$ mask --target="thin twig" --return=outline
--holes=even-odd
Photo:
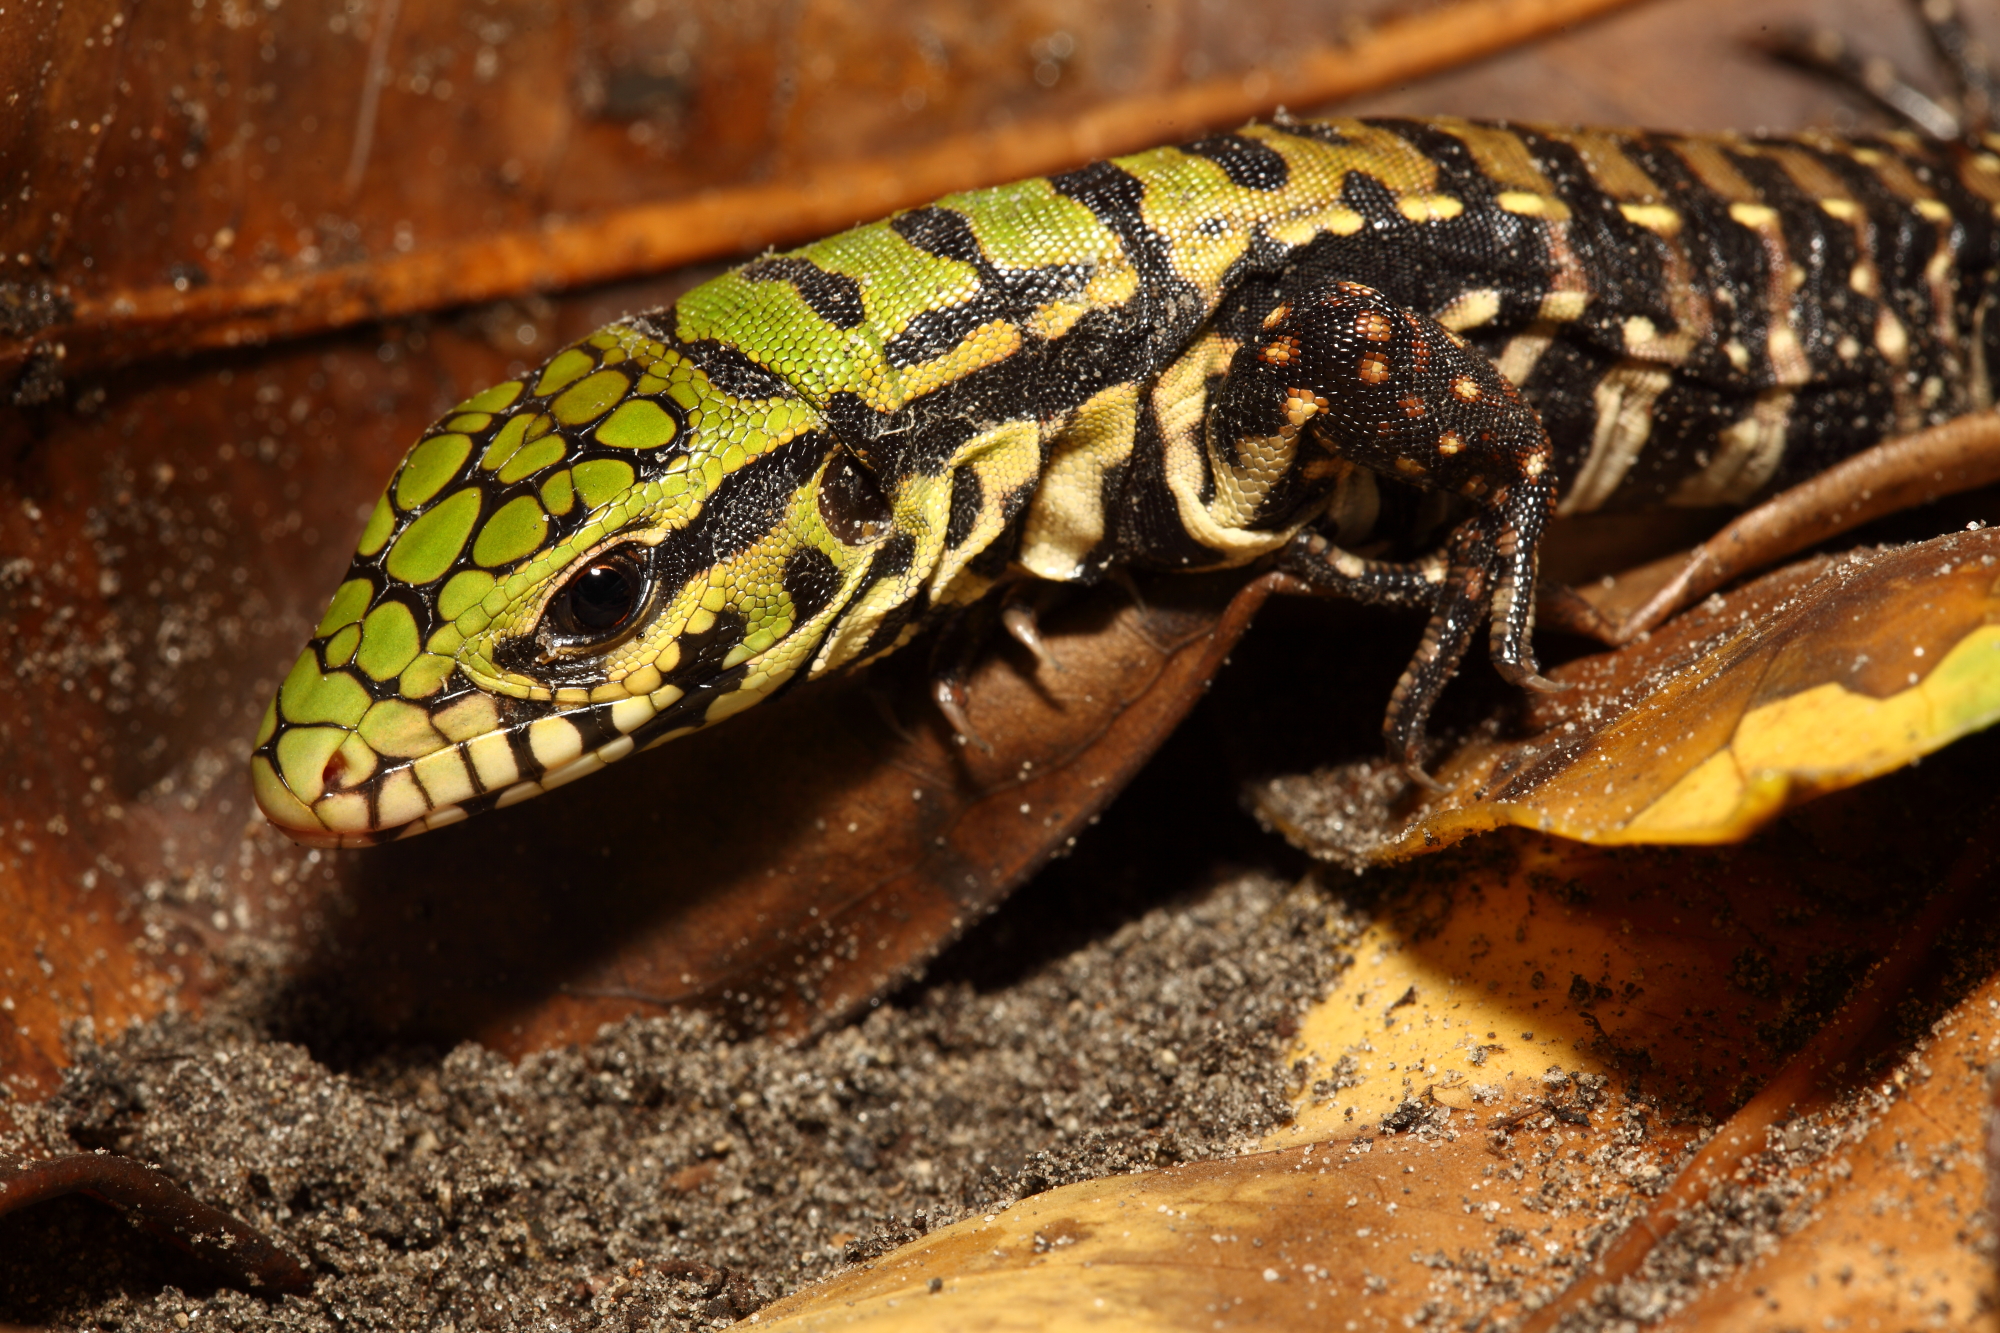
[[[1651,575],[1673,569],[1671,576],[1637,608],[1620,619],[1573,590],[1551,586],[1539,611],[1542,624],[1591,635],[1614,646],[1628,643],[1733,579],[1886,514],[2000,481],[2000,412],[1971,413],[1935,427],[1890,440],[1846,460],[1746,512],[1699,547],[1620,577],[1643,587]]]

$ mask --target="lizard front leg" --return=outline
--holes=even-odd
[[[1499,672],[1517,686],[1556,689],[1538,674],[1531,645],[1537,546],[1555,497],[1551,446],[1537,414],[1490,362],[1442,325],[1361,284],[1300,277],[1290,283],[1259,329],[1235,354],[1207,421],[1211,449],[1223,458],[1252,450],[1257,440],[1300,434],[1323,451],[1405,482],[1462,496],[1480,506],[1430,558],[1399,566],[1365,561],[1331,547],[1316,533],[1303,532],[1281,551],[1278,567],[1321,593],[1427,607],[1433,612],[1421,645],[1393,695],[1383,727],[1391,758],[1428,784],[1420,765],[1425,721],[1483,619],[1491,621],[1490,656]]]

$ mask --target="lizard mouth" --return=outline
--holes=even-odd
[[[253,795],[267,818],[297,842],[316,847],[364,847],[415,835],[567,785],[643,748],[699,728],[757,701],[788,682],[784,676],[746,684],[747,664],[658,696],[636,695],[595,703],[569,704],[496,693],[464,681],[426,706],[395,698],[352,702],[346,715],[327,718],[319,694],[303,692],[289,704],[283,690],[268,712],[250,763]],[[317,675],[317,651],[309,646],[301,661]],[[321,690],[329,676],[318,676],[313,686]]]
[[[387,755],[372,747],[363,729],[281,724],[252,758],[253,795],[267,818],[299,843],[320,847],[363,847],[408,837],[459,822],[482,811],[515,804],[601,769],[636,749],[634,737],[619,730],[616,709],[598,707],[552,712],[524,701],[473,692],[498,723],[454,740],[445,727],[434,732],[437,743],[421,755]]]

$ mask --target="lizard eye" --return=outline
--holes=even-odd
[[[649,580],[645,566],[634,551],[614,548],[593,559],[555,594],[545,615],[544,626],[562,646],[593,646],[622,632],[634,622],[647,594]]]
[[[854,545],[873,540],[885,531],[892,514],[890,502],[875,480],[845,448],[838,450],[822,476],[817,497],[818,510],[829,531],[844,544]]]

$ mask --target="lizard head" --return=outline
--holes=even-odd
[[[795,678],[827,666],[828,637],[895,525],[889,498],[856,457],[835,441],[818,411],[785,382],[717,343],[679,343],[637,319],[612,325],[560,353],[537,372],[471,397],[434,424],[404,459],[368,520],[348,574],[262,718],[252,759],[253,792],[267,816],[298,841],[355,846],[404,836],[548,790],[640,748],[744,710]]]

